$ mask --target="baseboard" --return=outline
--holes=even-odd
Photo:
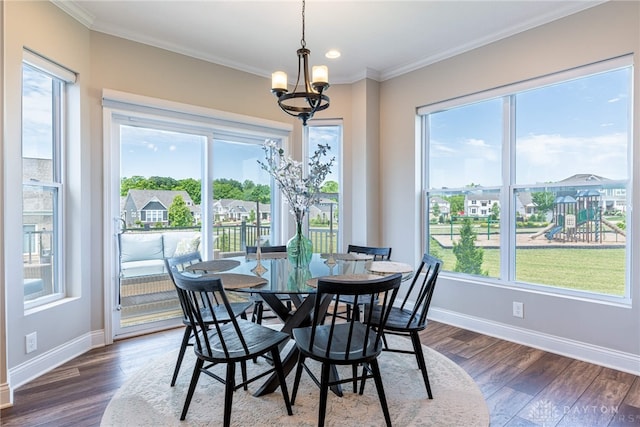
[[[433,307],[431,307],[429,313],[429,319],[454,326],[535,348],[625,372],[640,376],[640,355],[636,355],[586,343],[508,325]]]
[[[13,402],[13,397],[11,388],[10,388],[8,383],[2,383],[4,384],[0,384],[0,409],[8,408],[8,407],[12,406]]]
[[[42,354],[35,357],[15,367],[9,369],[8,375],[10,387],[13,390],[33,380],[76,357],[87,352],[93,348],[104,346],[104,331],[92,331]]]

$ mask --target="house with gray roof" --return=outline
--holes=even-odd
[[[183,190],[176,191],[170,190],[138,190],[130,189],[125,198],[121,214],[122,219],[125,221],[127,227],[135,227],[138,223],[144,226],[148,225],[152,226],[159,223],[165,226],[169,226],[168,211],[176,196],[181,196],[191,212],[194,219],[194,225],[200,221],[200,207],[195,205],[193,201],[187,192]]]
[[[215,221],[245,221],[249,220],[252,211],[255,212],[257,207],[255,201],[247,201],[232,199],[220,199],[218,200],[214,200],[213,206]],[[270,212],[271,208],[269,204],[260,203],[259,206],[261,221],[270,221]]]

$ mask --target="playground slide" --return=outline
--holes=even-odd
[[[545,233],[544,233],[546,238],[549,240],[553,240],[554,235],[561,231],[563,227],[558,225],[558,226],[553,227],[553,228]]]
[[[603,218],[601,222],[610,228],[615,232],[621,234],[622,236],[626,236],[625,231],[625,230],[620,229],[617,225]]]
[[[531,239],[534,239],[544,234],[551,229],[556,226],[554,223],[552,223],[548,225],[548,226],[541,230],[535,233],[530,236]]]

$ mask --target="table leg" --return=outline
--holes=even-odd
[[[276,295],[267,293],[261,295],[263,299],[278,316],[283,320],[284,324],[281,331],[291,335],[294,328],[308,326],[311,321],[310,314],[314,307],[315,301],[315,295],[311,294],[303,299],[297,294],[291,295],[291,299],[296,306],[296,310],[292,314]],[[282,359],[283,369],[286,377],[296,366],[299,352],[295,344]],[[257,397],[274,392],[280,384],[276,373],[274,372],[269,376],[267,380],[253,395]],[[331,387],[332,391],[338,396],[342,396],[342,390],[340,384]],[[334,381],[338,376],[336,367],[332,366],[330,373],[330,381]]]

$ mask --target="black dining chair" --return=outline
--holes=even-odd
[[[352,245],[348,245],[347,253],[352,253],[368,255],[372,255],[375,262],[376,261],[385,261],[390,260],[392,248],[390,247],[380,247],[364,246]]]
[[[353,253],[373,256],[373,261],[386,261],[390,260],[392,248],[390,247],[383,247],[361,246],[349,244],[348,246],[347,253]],[[359,308],[353,306],[353,302],[347,297],[343,298],[345,299],[338,301],[345,305],[345,311],[342,313],[348,321],[352,315],[359,316]]]
[[[262,324],[263,319],[269,319],[276,318],[276,316],[264,316],[265,307],[264,306],[264,301],[258,296],[254,296],[253,301],[254,302],[253,306],[252,319],[255,323]],[[286,253],[286,245],[278,245],[276,246],[260,246],[261,253]],[[257,246],[246,246],[246,254],[253,254],[257,253]],[[288,301],[286,303],[289,309],[291,309],[291,301],[283,295],[279,295],[280,299]]]
[[[428,376],[426,365],[419,336],[419,332],[425,329],[427,325],[427,316],[442,261],[425,253],[422,260],[404,297],[401,304],[397,307],[392,307],[383,330],[384,334],[390,334],[410,337],[413,347],[413,351],[389,348],[386,339],[384,350],[398,353],[415,354],[418,366],[422,374],[429,399],[433,398]],[[367,305],[364,311],[366,319],[376,319],[385,313],[376,306]],[[375,307],[371,311],[370,307]]]
[[[235,315],[224,289],[220,278],[212,276],[191,277],[183,274],[173,265],[172,271],[180,299],[194,333],[194,349],[197,359],[180,419],[185,420],[201,372],[225,384],[224,415],[223,423],[225,427],[230,425],[233,394],[239,388],[246,390],[248,384],[273,372],[277,374],[288,415],[292,415],[292,411],[284,372],[279,352],[279,346],[289,340],[289,335],[244,319],[238,319]],[[270,368],[251,378],[247,379],[246,361],[268,353],[273,364]],[[223,379],[209,369],[218,364],[226,364],[226,375]],[[242,381],[236,385],[235,375],[237,362],[241,365]],[[215,297],[220,298],[220,306],[213,301]]]
[[[401,274],[396,274],[369,280],[346,280],[329,276],[318,279],[314,310],[315,318],[311,326],[293,329],[293,335],[299,354],[291,401],[294,406],[303,368],[320,388],[318,426],[324,426],[329,387],[352,381],[355,393],[357,389],[357,382],[361,380],[360,395],[364,392],[366,378],[373,378],[387,426],[391,425],[390,417],[377,358],[381,353],[383,346],[381,334],[401,283]],[[363,323],[353,317],[349,321],[339,320],[337,304],[332,304],[334,297],[338,298],[345,296],[352,297],[355,304],[376,304],[379,310],[377,318],[372,318]],[[338,365],[351,365],[352,376],[348,378],[330,378],[330,372]],[[307,358],[312,359],[321,363],[321,371],[319,380],[306,362]],[[361,365],[363,374],[358,375],[358,369]]]
[[[185,268],[203,261],[199,252],[194,252],[174,257],[165,258],[165,266],[172,281],[176,286],[173,270],[184,272]],[[193,329],[181,300],[180,301],[183,311],[183,322],[185,328],[179,352],[171,382],[171,386],[175,385],[177,378],[187,347],[193,346]],[[246,312],[251,305],[251,302],[233,302],[229,304],[234,317],[248,318]],[[230,320],[224,307],[221,307],[219,299],[214,299],[214,308],[218,315],[218,320],[222,322]],[[212,323],[213,321],[212,317],[207,313],[204,317],[205,322]]]
[[[284,245],[279,245],[275,246],[261,246],[260,249],[262,253],[273,253],[286,252],[286,246]],[[257,253],[257,246],[246,246],[246,253],[249,254],[253,254]]]

